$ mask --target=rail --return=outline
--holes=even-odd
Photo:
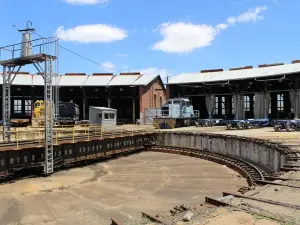
[[[127,136],[133,136],[137,134],[144,134],[149,133],[154,131],[153,128],[143,127],[136,127],[132,128],[123,126],[121,127],[104,126],[94,125],[82,125],[84,126],[75,127],[67,126],[55,127],[53,130],[53,144],[56,145],[63,141],[69,141],[73,143],[79,140],[84,140],[89,141],[93,139],[101,139],[118,137]],[[11,142],[6,142],[0,139],[0,149],[6,147],[13,146],[17,150],[21,148],[25,145],[42,146],[44,145],[44,128],[38,127],[33,130],[32,128],[23,128],[17,129],[10,131],[11,135]],[[2,136],[3,131],[1,131],[0,136]]]
[[[244,175],[248,182],[249,186],[253,186],[255,185],[257,180],[265,180],[264,177],[267,174],[256,166],[246,161],[239,158],[227,155],[223,155],[223,154],[206,151],[202,151],[193,149],[177,147],[169,146],[159,146],[153,145],[155,146],[150,146],[150,151],[166,152],[169,153],[186,155],[200,158],[218,163],[224,164],[231,168],[236,170],[243,175]]]

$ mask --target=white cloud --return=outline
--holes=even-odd
[[[170,53],[179,53],[190,52],[196,48],[199,48],[207,46],[211,44],[217,34],[217,30],[213,26],[205,25],[197,25],[190,23],[179,22],[175,23],[166,23],[162,24],[159,28],[159,32],[164,36],[164,39],[153,46],[153,49],[157,50],[161,50]]]
[[[106,43],[121,40],[127,37],[127,33],[125,30],[108,25],[104,24],[96,24],[92,25],[88,25],[78,26],[68,29],[65,30],[64,27],[59,27],[56,31],[55,33],[58,38],[65,41],[74,41],[86,43],[97,43],[102,42]]]
[[[240,23],[246,23],[251,21],[255,21],[262,20],[265,18],[260,14],[264,11],[268,9],[267,8],[266,6],[257,6],[256,8],[250,9],[246,12],[243,13],[237,17],[230,17],[227,19],[227,23],[229,24]]]
[[[89,5],[96,4],[101,4],[109,2],[111,0],[62,0],[70,4],[91,4]]]
[[[223,30],[227,29],[228,25],[229,24],[220,23],[222,24],[219,24],[215,27],[218,29]]]
[[[196,24],[180,22],[170,23],[164,23],[159,26],[155,31],[156,33],[157,31],[163,36],[163,40],[156,43],[151,48],[155,50],[160,50],[169,53],[188,53],[193,51],[193,50],[205,47],[211,45],[213,41],[220,32],[227,29],[231,25],[238,23],[244,23],[252,21],[257,21],[265,18],[260,14],[268,8],[265,6],[258,6],[257,8],[251,9],[244,13],[236,17],[229,17],[225,23],[221,23],[215,26],[203,24]]]
[[[103,63],[102,64],[103,71],[104,69],[106,72],[110,72],[111,73],[115,72],[115,64],[114,64],[111,62],[107,61]]]

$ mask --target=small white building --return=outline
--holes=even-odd
[[[91,124],[102,125],[104,130],[109,130],[114,129],[116,128],[117,120],[117,110],[115,109],[103,107],[99,107],[91,106],[89,108],[89,124]]]

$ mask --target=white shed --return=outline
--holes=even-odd
[[[89,108],[89,124],[93,124],[102,125],[104,130],[109,130],[114,129],[116,128],[117,120],[117,110],[115,109],[103,107],[99,107],[91,106]]]

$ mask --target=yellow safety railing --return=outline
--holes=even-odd
[[[57,127],[53,128],[53,144],[58,145],[61,140],[69,140],[75,144],[76,138],[85,138],[90,141],[93,138],[98,138],[102,139],[110,137],[121,137],[127,135],[133,135],[138,133],[145,134],[148,132],[152,132],[154,131],[153,127],[145,126],[141,125],[137,126],[109,126],[91,125],[86,126],[73,126]],[[43,126],[38,128],[11,128],[10,134],[11,138],[11,142],[16,143],[16,149],[20,149],[21,142],[30,145],[30,144],[34,145],[43,146],[44,144],[44,130]],[[0,146],[3,141],[3,131],[0,131]]]

